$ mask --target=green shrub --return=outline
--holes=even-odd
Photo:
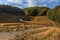
[[[38,9],[38,15],[41,16],[46,16],[47,12],[49,9],[48,7],[42,7]]]
[[[60,22],[60,6],[57,6],[53,9],[48,11],[47,13],[47,17],[52,20],[58,22]]]
[[[49,9],[48,7],[29,7],[31,8],[26,8],[24,9],[25,15],[32,16],[46,16],[46,14]]]
[[[55,20],[55,15],[54,17],[55,13],[54,15],[53,10],[48,10],[47,15],[48,18],[52,20]]]
[[[60,22],[60,6],[56,6],[54,10],[55,16],[56,21],[59,22]]]
[[[36,9],[32,10],[30,10],[28,16],[37,16],[38,14],[38,10]]]

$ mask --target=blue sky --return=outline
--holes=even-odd
[[[10,5],[15,6],[20,8],[24,8],[37,6],[46,6],[50,8],[54,8],[55,6],[60,5],[60,0],[0,0],[0,4]]]

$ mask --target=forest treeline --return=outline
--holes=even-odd
[[[60,22],[60,5],[56,6],[57,7],[50,9],[52,8],[44,7],[38,7],[40,6],[26,8],[22,9],[17,7],[15,7],[8,5],[0,5],[0,21],[7,22],[5,21],[10,22],[19,22],[19,20],[20,18],[24,20],[30,20],[32,18],[30,16],[34,17],[35,16],[46,16],[51,20],[55,21]]]

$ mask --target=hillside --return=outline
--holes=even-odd
[[[7,5],[0,5],[0,13],[4,13],[3,12],[12,14],[16,15],[20,15],[23,16],[24,15],[24,11],[21,9],[20,8]]]
[[[38,6],[34,7],[26,8],[24,9],[25,15],[32,16],[46,16],[47,12],[50,8],[46,7],[39,7]]]
[[[5,13],[0,13],[0,23],[3,23],[7,22],[5,23],[13,22],[17,22],[18,20],[17,21],[17,16],[9,13],[7,13],[3,12]]]
[[[0,23],[12,23],[10,22],[15,23],[22,22],[18,19],[22,19],[24,21],[29,21],[33,18],[35,17],[29,17],[32,16],[44,16],[42,15],[46,16],[46,14],[49,9],[50,8],[44,7],[33,7],[29,8],[21,9],[20,8],[7,5],[0,5]]]
[[[48,18],[46,18],[52,20],[52,21],[60,22],[60,18],[59,17],[60,17],[60,11],[59,10],[60,10],[60,6],[57,6],[55,8],[51,9],[47,7],[38,7],[37,5],[36,7],[24,8],[24,9],[21,9],[17,7],[9,6],[9,5],[0,5],[0,23],[20,23],[20,22],[28,21],[31,22],[31,19],[33,21],[33,18],[34,20],[38,18],[40,19],[38,21],[41,19],[39,17],[35,18],[36,16],[47,16]],[[41,17],[42,18],[42,17]],[[35,18],[35,19],[34,19]],[[43,19],[42,20],[43,20]],[[45,21],[45,20],[44,21]]]
[[[37,17],[32,17],[34,18],[30,21],[24,21],[27,23],[32,23],[35,24],[33,23],[45,25],[49,26],[47,25],[53,26],[52,22],[50,22],[52,21],[48,19],[47,16],[35,16]]]
[[[13,22],[11,23],[21,22],[19,20],[19,16],[23,16],[24,15],[24,11],[23,10],[19,8],[6,5],[0,5],[0,23],[8,23]]]
[[[31,7],[22,9],[20,8],[7,5],[0,5],[0,40],[60,40],[60,6],[55,6],[57,7],[50,9],[52,8],[45,7],[41,7],[35,6],[37,7]]]

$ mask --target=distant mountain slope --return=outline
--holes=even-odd
[[[17,21],[17,17],[18,16],[7,13],[4,13],[0,14],[0,22],[17,22],[18,20]]]
[[[20,16],[24,16],[24,14],[23,10],[19,8],[6,5],[0,5],[0,22],[19,22],[18,16],[19,17]]]
[[[44,16],[48,13],[46,12],[51,8],[45,7],[40,7],[36,6],[38,7],[34,7],[26,8],[24,9],[25,15],[34,16]]]
[[[16,15],[24,15],[24,11],[21,9],[20,8],[7,5],[0,5],[0,13],[4,12]]]

